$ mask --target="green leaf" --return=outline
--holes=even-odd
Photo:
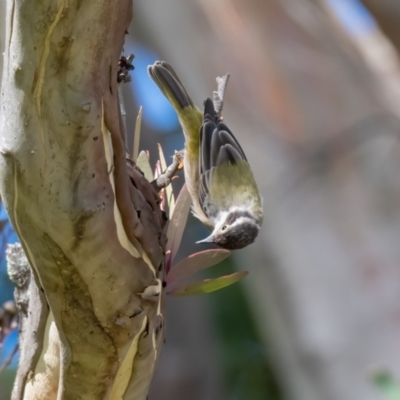
[[[388,399],[393,400],[400,400],[400,385],[397,383],[389,372],[382,370],[377,372],[373,375],[372,379],[375,385],[385,394]]]
[[[228,250],[222,249],[211,249],[195,253],[184,259],[174,266],[168,274],[166,278],[167,285],[173,285],[191,276],[197,272],[201,270],[206,269],[219,263],[228,257],[232,253]]]
[[[239,281],[245,277],[248,273],[248,271],[240,271],[229,275],[223,276],[213,279],[207,279],[199,282],[188,284],[183,285],[175,289],[169,291],[167,286],[167,294],[175,296],[185,296],[203,294],[210,293],[221,289],[231,285]]]
[[[149,160],[149,158],[147,152],[143,151],[141,151],[138,156],[136,164],[141,170],[144,174],[144,175],[149,182],[153,181],[153,175]]]
[[[181,190],[175,204],[174,212],[171,214],[167,232],[167,236],[168,240],[166,248],[167,254],[170,251],[169,259],[172,261],[175,256],[181,242],[182,237],[188,216],[191,204],[191,198],[185,184]]]

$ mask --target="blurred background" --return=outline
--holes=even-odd
[[[250,275],[241,283],[207,296],[167,299],[167,338],[148,399],[182,400],[384,400],[384,395],[371,380],[375,370],[386,370],[400,380],[400,90],[400,1],[392,0],[139,0],[134,2],[134,18],[124,50],[126,54],[135,53],[132,82],[123,86],[128,130],[131,135],[139,106],[143,105],[143,124],[141,148],[150,150],[152,165],[157,161],[156,143],[161,143],[167,157],[183,147],[183,138],[174,112],[147,76],[146,66],[161,58],[172,64],[198,106],[216,89],[215,77],[229,72],[231,76],[225,100],[224,116],[249,158],[263,195],[265,217],[262,234],[256,242],[206,273],[207,277],[241,269],[250,270]],[[12,298],[12,287],[7,277],[4,260],[4,245],[16,239],[1,208],[0,221],[3,236],[0,241],[0,305]],[[190,216],[180,255],[184,257],[196,251],[195,242],[207,234],[198,221]],[[16,356],[0,377],[0,400],[7,400],[17,362]],[[6,362],[15,347],[16,337],[15,332],[8,336],[0,353],[0,366]],[[0,2],[0,45],[4,46],[4,1]],[[177,190],[184,180],[181,175],[174,183]]]

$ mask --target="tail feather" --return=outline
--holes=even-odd
[[[180,80],[173,69],[167,62],[163,61],[158,61],[153,65],[148,67],[148,72],[153,81],[158,85],[160,89],[163,93],[170,101],[173,105],[182,109],[186,107],[195,107],[191,99],[185,89]]]

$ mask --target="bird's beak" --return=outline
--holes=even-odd
[[[196,242],[196,244],[209,243],[213,243],[213,235],[211,235],[206,238],[202,240]]]

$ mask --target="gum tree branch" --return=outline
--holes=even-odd
[[[126,30],[131,20],[132,5],[130,0],[87,2],[76,0],[7,0],[7,32],[0,106],[0,193],[30,266],[31,275],[27,317],[21,327],[21,359],[12,400],[27,399],[89,400],[98,399],[145,400],[163,339],[162,281],[165,253],[164,219],[160,210],[158,195],[132,162],[126,159],[123,123],[119,106],[117,70]]]

